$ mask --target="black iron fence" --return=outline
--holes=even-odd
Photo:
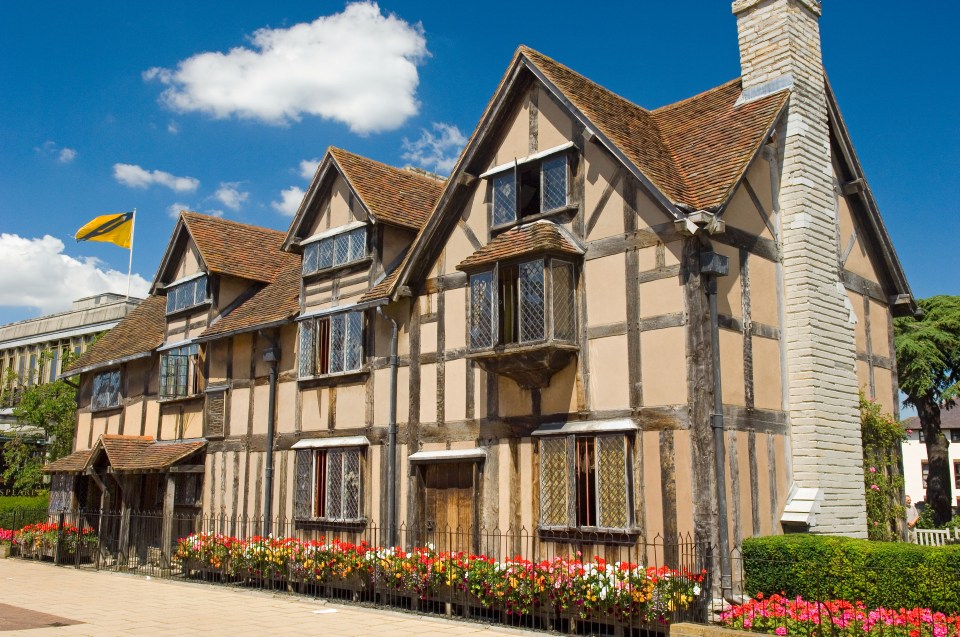
[[[131,572],[162,578],[181,578],[235,586],[263,588],[351,602],[564,633],[599,635],[635,635],[666,631],[668,624],[680,621],[706,621],[709,608],[710,550],[686,537],[644,543],[616,534],[567,534],[548,536],[525,529],[441,529],[402,525],[396,531],[396,542],[387,544],[385,530],[370,524],[325,525],[281,519],[273,520],[265,537],[264,519],[239,517],[203,517],[186,513],[164,517],[161,512],[73,510],[48,515],[44,512],[20,512],[18,521],[34,520],[21,528],[13,545],[13,555],[82,568]]]

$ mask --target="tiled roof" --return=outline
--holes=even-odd
[[[110,465],[114,471],[138,471],[163,470],[206,446],[206,441],[172,442],[158,442],[147,436],[104,435],[100,437],[95,449],[101,446],[106,453]]]
[[[236,222],[184,210],[181,215],[189,233],[196,245],[207,268],[212,272],[256,281],[271,282],[290,267],[299,267],[300,256],[280,250],[285,236],[283,232]]]
[[[379,221],[419,231],[431,213],[442,191],[444,182],[406,170],[396,168],[331,146],[329,151],[358,195],[371,213]]]
[[[548,57],[527,47],[517,50],[533,64],[608,138],[674,203],[700,209],[716,207],[723,204],[788,99],[788,92],[782,91],[739,106],[735,103],[741,92],[740,79],[734,80],[697,96],[653,111],[646,110],[613,93]]]
[[[211,326],[200,337],[205,338],[246,331],[256,327],[291,318],[299,312],[299,301],[301,274],[300,267],[288,269],[280,275],[276,281],[267,285]]]
[[[400,273],[402,266],[406,259],[393,270],[393,271],[382,280],[371,288],[360,297],[360,302],[365,302],[388,297]]]
[[[547,221],[538,221],[529,225],[517,227],[500,234],[489,243],[472,254],[455,267],[461,271],[491,264],[501,261],[530,254],[559,253],[579,256],[583,254],[583,250],[576,246],[575,242],[554,223]]]
[[[44,466],[43,473],[79,473],[85,470],[91,456],[93,450],[83,450],[74,452],[66,456]]]
[[[103,365],[111,361],[150,351],[162,344],[165,326],[165,296],[149,296],[138,307],[133,310],[119,323],[103,335],[98,341],[67,368],[64,372]]]
[[[940,405],[940,414],[941,428],[948,429],[960,429],[960,405],[947,409],[944,405]],[[916,415],[905,420],[903,424],[909,429],[919,430],[921,426],[920,420]]]

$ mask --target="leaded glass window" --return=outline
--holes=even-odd
[[[91,405],[94,410],[116,407],[120,405],[120,369],[114,369],[109,371],[96,374],[93,378],[92,398]]]
[[[204,303],[208,301],[208,277],[204,275],[199,277],[171,287],[166,290],[166,311],[168,314]]]
[[[360,369],[363,364],[363,314],[359,312],[347,312],[300,321],[298,370],[300,378],[308,378],[313,376],[352,371]]]
[[[303,246],[303,274],[307,275],[336,266],[344,265],[362,259],[367,255],[366,234],[366,227],[355,228],[355,229],[308,243]]]
[[[565,154],[543,160],[541,174],[541,210],[545,212],[557,209],[567,205],[567,162]]]
[[[493,280],[492,271],[475,274],[470,276],[470,294],[471,302],[470,325],[470,343],[472,348],[477,349],[493,346],[494,340],[494,303]]]
[[[521,342],[531,342],[543,340],[545,335],[545,304],[544,263],[541,259],[520,264],[518,269],[519,285],[520,316],[519,325]]]
[[[164,351],[161,355],[160,398],[178,398],[198,394],[200,389],[199,356],[199,349],[196,343]]]
[[[552,299],[553,305],[553,334],[555,339],[569,341],[575,340],[576,321],[574,268],[572,263],[552,259],[551,268]]]
[[[305,449],[297,451],[295,474],[295,517],[299,519],[315,519],[335,521],[357,521],[363,518],[363,469],[364,449],[360,447],[330,447],[323,449]]]
[[[516,219],[515,177],[512,170],[494,177],[492,182],[493,194],[493,223],[495,226],[507,223]]]
[[[568,154],[559,153],[540,160],[524,162],[491,177],[492,191],[492,222],[495,227],[513,222],[521,218],[562,209],[568,205]]]
[[[545,436],[539,440],[540,464],[540,526],[547,529],[574,528],[627,529],[632,525],[632,515],[629,437],[622,434],[591,435]]]

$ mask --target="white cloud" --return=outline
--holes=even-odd
[[[207,215],[218,217],[224,217],[224,210],[214,209],[201,210],[189,204],[176,202],[167,207],[168,216],[175,220],[179,219],[181,211],[189,211],[200,212]]]
[[[302,160],[299,165],[300,175],[307,180],[312,180],[321,160],[318,158],[313,158],[315,159]]]
[[[238,190],[239,182],[221,182],[219,187],[213,196],[230,209],[234,210],[238,210],[242,204],[249,198],[249,193]]]
[[[179,177],[167,172],[158,170],[147,170],[137,165],[117,163],[114,167],[114,178],[120,183],[133,188],[146,188],[152,185],[161,185],[169,188],[177,192],[193,192],[199,187],[200,181],[192,177]]]
[[[66,164],[71,163],[78,155],[77,150],[65,147],[61,147],[53,141],[49,140],[44,142],[41,146],[33,148],[36,153],[56,158],[59,163]]]
[[[460,153],[468,138],[461,132],[457,126],[439,122],[433,122],[432,127],[434,132],[421,128],[421,135],[419,139],[412,141],[404,138],[402,144],[403,153],[402,157],[406,160],[413,162],[423,168],[443,174],[449,174],[453,168]]]
[[[278,201],[271,202],[271,206],[277,211],[285,216],[294,216],[299,208],[304,195],[304,191],[295,185],[281,191],[281,199]]]
[[[127,273],[106,268],[98,259],[90,257],[75,258],[63,253],[64,245],[62,241],[49,235],[39,238],[26,238],[13,234],[1,233],[0,238],[0,306],[38,308],[43,314],[69,309],[71,302],[79,298],[105,292],[127,293]],[[135,273],[131,278],[131,295],[146,296],[150,283]]]
[[[170,134],[177,135],[180,131],[179,124],[172,120],[168,122],[167,130]]]
[[[218,118],[234,116],[281,125],[300,120],[303,115],[311,115],[344,123],[354,132],[362,134],[397,128],[418,111],[416,92],[419,81],[417,66],[428,54],[422,25],[409,23],[392,14],[384,15],[377,3],[367,1],[348,4],[342,12],[284,28],[261,28],[250,36],[250,47],[236,47],[227,52],[202,52],[179,62],[176,69],[152,68],[143,73],[144,80],[156,80],[169,87],[161,94],[161,101],[176,112],[203,112]]]

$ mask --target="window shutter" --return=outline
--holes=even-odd
[[[538,260],[519,264],[519,270],[520,326],[520,342],[531,342],[543,340],[545,335],[544,326],[545,305],[544,264],[543,260]]]
[[[501,225],[516,219],[516,190],[514,170],[509,170],[494,177],[492,181],[493,226]]]
[[[625,437],[621,435],[605,435],[596,437],[596,446],[599,498],[599,526],[606,528],[627,528],[629,520],[627,489],[627,459]]]
[[[294,515],[295,519],[310,519],[312,512],[312,493],[313,451],[309,449],[301,449],[296,451],[295,462],[295,474]]]
[[[312,376],[316,373],[316,365],[314,329],[314,324],[313,320],[300,321],[299,346],[299,376],[302,378]]]
[[[569,487],[569,477],[573,474],[569,469],[572,465],[568,462],[567,453],[567,439],[563,437],[545,437],[540,440],[540,525],[544,527],[567,527],[571,518],[569,510],[569,494],[575,493]]]
[[[205,426],[205,437],[209,439],[214,438],[223,438],[225,434],[225,391],[215,391],[206,393]]]
[[[567,155],[561,155],[544,160],[542,164],[541,183],[541,210],[545,212],[563,207],[567,204]]]

